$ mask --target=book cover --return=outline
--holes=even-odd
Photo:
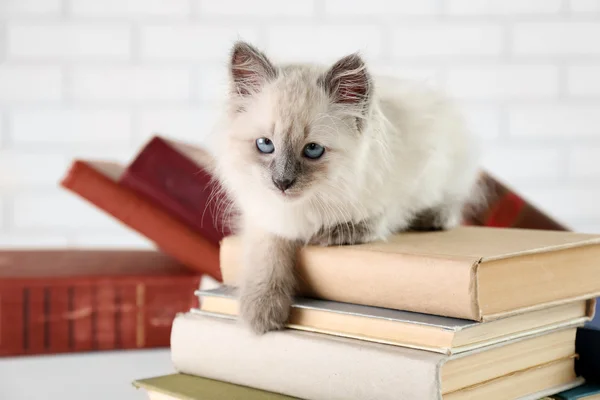
[[[600,236],[561,231],[463,226],[448,231],[399,233],[388,240],[349,246],[308,246],[301,249],[298,254],[297,271],[301,295],[328,300],[418,312],[479,321],[488,321],[573,300],[597,297],[600,292],[600,265],[596,262],[600,255]],[[228,236],[221,243],[221,269],[225,284],[237,287],[241,264],[241,245],[239,236]]]
[[[155,135],[139,152],[134,159],[126,168],[119,180],[119,184],[129,188],[145,197],[176,217],[193,229],[217,245],[223,237],[230,234],[227,224],[228,203],[218,183],[209,172],[211,167],[211,155],[204,149],[184,143],[177,142]]]
[[[130,189],[119,185],[118,181],[125,169],[117,163],[75,160],[61,182],[61,186],[84,199],[125,225],[143,235],[154,242],[160,249],[191,269],[201,273],[206,273],[218,281],[222,280],[219,263],[219,247],[165,211]]]
[[[464,223],[467,225],[545,230],[569,231],[567,227],[537,207],[527,200],[520,194],[511,189],[508,185],[486,171],[482,171],[480,177],[480,181],[486,193],[486,206],[475,210],[466,209],[466,217]]]
[[[148,393],[150,400],[158,399],[165,400],[177,399],[186,400],[291,400],[296,398],[276,393],[261,390],[197,376],[185,374],[170,374],[167,375],[135,380],[132,384],[137,388],[144,390]]]

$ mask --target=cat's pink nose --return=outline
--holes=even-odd
[[[282,191],[286,190],[294,184],[295,180],[296,179],[272,179],[275,186]]]

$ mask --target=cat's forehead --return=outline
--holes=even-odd
[[[318,75],[311,70],[307,69],[296,68],[294,69],[284,70],[282,76],[275,82],[271,89],[271,96],[276,117],[279,123],[292,123],[296,125],[308,125],[315,115],[323,111],[325,105],[326,97],[322,89],[317,84]]]

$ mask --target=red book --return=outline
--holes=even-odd
[[[63,187],[80,196],[126,225],[153,241],[160,249],[191,269],[201,273],[206,273],[218,281],[222,281],[219,263],[219,246],[191,228],[164,210],[129,188],[119,185],[118,181],[124,171],[123,167],[117,163],[105,162],[90,162],[76,159],[61,183]]]
[[[471,225],[495,227],[508,227],[526,229],[547,230],[568,231],[570,229],[547,214],[528,201],[521,195],[512,190],[509,186],[487,172],[483,171],[480,176],[480,181],[485,190],[487,203],[486,206],[478,210],[468,212],[468,217],[465,221],[465,225]]]
[[[223,237],[230,234],[225,221],[228,202],[217,181],[213,179],[210,171],[212,163],[212,157],[208,152],[201,148],[155,136],[144,146],[133,161],[126,169],[119,180],[119,184],[129,188],[153,202],[217,245]]]
[[[169,347],[171,323],[176,314],[198,306],[198,301],[193,292],[200,286],[201,274],[194,273],[168,256],[158,251],[136,250],[16,250],[0,252],[0,349],[0,356],[51,354],[104,350]]]

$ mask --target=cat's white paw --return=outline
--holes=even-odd
[[[267,287],[259,290],[243,291],[240,297],[240,315],[242,319],[251,329],[255,333],[260,335],[271,331],[283,329],[289,316],[290,308],[292,301],[292,296],[283,291],[271,287]]]

